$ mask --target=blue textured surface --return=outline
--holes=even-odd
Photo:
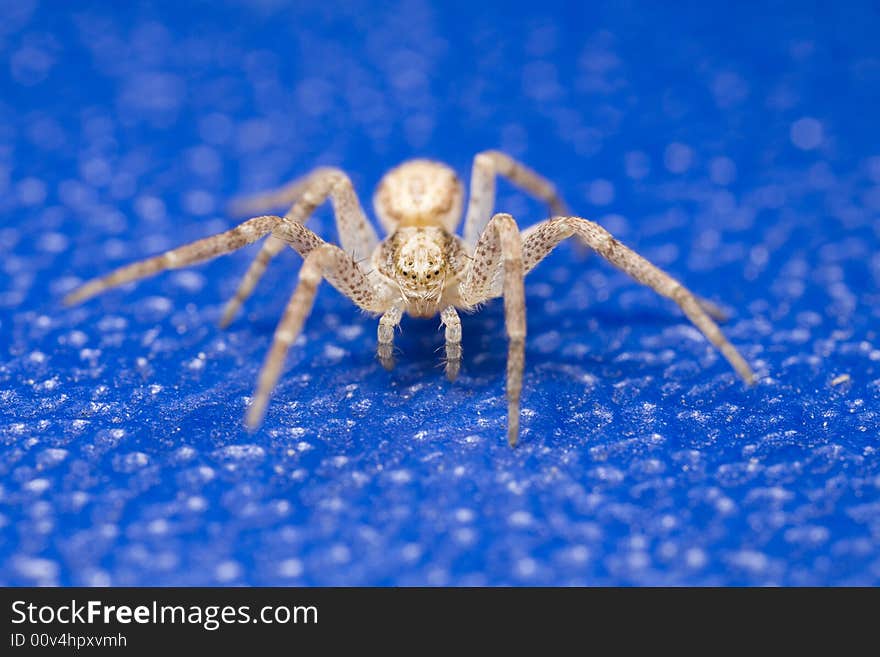
[[[746,7],[703,3],[671,9],[659,3],[481,3],[357,3],[322,10],[321,3],[239,2],[124,4],[7,0],[0,10],[0,348],[0,584],[880,584],[880,350],[877,333],[880,310],[880,143],[877,120],[880,58],[877,3],[806,9],[801,1]],[[498,301],[464,320],[464,375],[452,386],[441,376],[437,321],[404,320],[399,368],[389,375],[375,361],[375,324],[325,285],[260,431],[250,436],[240,428],[246,401],[300,263],[293,252],[281,256],[238,321],[226,333],[215,327],[220,311],[254,253],[253,247],[193,270],[167,274],[66,310],[58,299],[82,279],[233,224],[222,208],[235,195],[275,185],[322,163],[348,169],[366,204],[383,170],[413,155],[443,158],[466,176],[475,151],[503,147],[556,181],[576,213],[594,218],[696,290],[734,312],[724,329],[760,373],[759,384],[748,390],[674,307],[601,262],[566,245],[528,278],[528,343],[521,447],[511,451],[504,440],[503,315]],[[503,184],[498,205],[526,225],[543,218],[543,209]],[[326,207],[311,225],[328,238],[334,233]]]

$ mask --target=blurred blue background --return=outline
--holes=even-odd
[[[177,2],[127,3],[3,0],[0,40],[0,585],[303,584],[387,585],[610,584],[621,585],[880,584],[880,350],[877,333],[880,310],[880,132],[877,125],[880,17],[876,3],[425,2]],[[279,184],[322,163],[348,170],[366,206],[384,170],[414,155],[443,159],[467,176],[475,152],[501,147],[554,180],[576,213],[598,220],[633,247],[733,314],[724,329],[761,375],[749,390],[672,304],[569,245],[559,249],[527,280],[528,338],[521,445],[512,451],[505,442],[503,315],[499,301],[464,319],[464,375],[452,386],[441,375],[439,321],[404,320],[398,369],[387,374],[375,360],[375,324],[327,285],[291,356],[263,429],[249,436],[240,425],[254,381],[300,264],[293,252],[280,256],[242,315],[225,333],[215,323],[255,251],[253,247],[198,268],[169,273],[67,310],[58,300],[81,280],[234,224],[224,205],[235,196]],[[501,183],[498,206],[528,225],[545,217],[545,209]],[[333,238],[332,218],[324,207],[310,225]]]

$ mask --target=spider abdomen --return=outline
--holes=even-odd
[[[440,162],[424,159],[408,160],[386,173],[378,185],[373,200],[376,213],[386,230],[391,233],[398,227],[441,227],[452,233],[460,218],[463,202],[463,188],[454,170]]]

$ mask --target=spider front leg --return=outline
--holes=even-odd
[[[338,169],[325,167],[317,169],[306,177],[294,181],[279,190],[244,200],[233,206],[249,208],[271,206],[281,203],[293,201],[293,205],[284,217],[289,222],[305,223],[318,206],[330,198],[334,209],[337,231],[342,248],[358,262],[367,260],[379,242],[374,229],[367,219],[350,180],[346,174]],[[263,245],[242,280],[234,296],[226,305],[220,324],[224,328],[230,323],[242,305],[252,293],[271,260],[284,249],[284,241],[271,236]]]
[[[485,229],[493,213],[496,191],[495,185],[497,176],[502,176],[520,188],[548,204],[552,214],[559,215],[567,212],[565,203],[552,183],[534,171],[502,152],[495,150],[487,150],[476,155],[473,163],[467,211],[464,224],[464,242],[472,248]]]
[[[312,309],[316,293],[321,280],[325,279],[363,310],[375,313],[387,310],[384,298],[373,286],[353,258],[338,247],[327,243],[302,224],[280,224],[273,234],[298,251],[305,259],[299,274],[297,286],[287,305],[281,320],[274,334],[272,345],[259,375],[256,390],[246,418],[246,426],[252,431],[262,423],[269,398],[279,378],[287,352],[302,330],[305,321]]]
[[[526,316],[524,288],[524,270],[521,238],[516,222],[510,214],[499,213],[492,217],[476,244],[473,258],[469,263],[464,280],[459,289],[459,295],[462,305],[472,307],[492,297],[491,290],[493,278],[500,264],[502,268],[502,291],[504,300],[505,324],[508,341],[506,388],[508,403],[508,441],[512,447],[517,444],[519,431],[520,407],[524,361],[524,344],[526,332]]]
[[[445,370],[448,381],[452,382],[456,380],[460,371],[460,367],[462,354],[461,341],[462,336],[461,323],[459,316],[456,310],[453,306],[448,306],[441,311],[441,321],[445,328]]]
[[[393,345],[394,331],[400,323],[403,315],[401,308],[393,306],[384,313],[380,318],[377,335],[378,340],[377,355],[383,367],[387,370],[392,370],[395,365],[395,361],[393,351]]]
[[[623,245],[598,224],[579,217],[556,217],[532,227],[523,233],[523,259],[526,273],[532,269],[562,241],[574,235],[608,261],[657,293],[676,302],[688,318],[723,355],[743,380],[750,384],[754,383],[754,373],[735,347],[730,343],[710,316],[714,313],[723,315],[720,309],[698,297],[672,277],[632,250]]]
[[[272,231],[280,223],[284,221],[281,217],[268,215],[252,218],[227,231],[168,251],[163,254],[121,267],[107,275],[87,282],[67,295],[63,301],[66,305],[76,304],[112,288],[151,276],[165,270],[176,269],[206,261],[238,249],[256,241]]]

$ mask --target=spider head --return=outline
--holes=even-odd
[[[383,244],[380,259],[380,270],[383,275],[392,280],[408,303],[410,313],[419,316],[430,316],[434,314],[449,280],[454,277],[452,260],[455,250],[454,238],[441,227],[415,227],[409,226],[399,228]]]
[[[399,283],[409,289],[428,289],[441,285],[446,272],[446,260],[444,252],[443,235],[441,229],[419,228],[408,227],[399,229],[396,234],[398,238],[393,258],[395,277]]]
[[[373,199],[376,213],[386,230],[392,233],[395,227],[420,226],[439,226],[452,233],[460,218],[463,204],[463,187],[454,171],[443,163],[422,159],[408,161],[389,171],[380,181]]]

